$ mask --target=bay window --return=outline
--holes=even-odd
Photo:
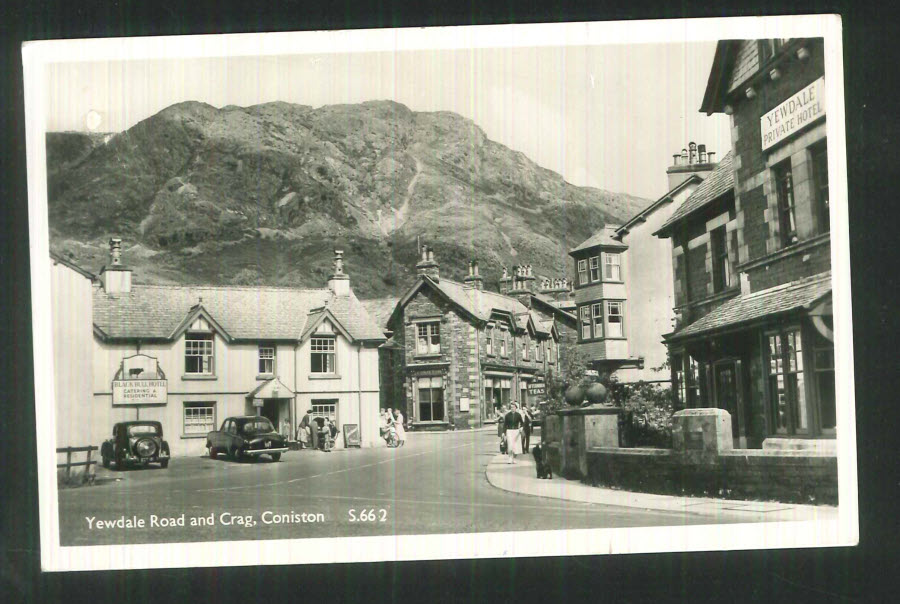
[[[596,256],[589,259],[590,263],[590,281],[595,282],[600,281],[600,266],[599,257]]]
[[[769,395],[769,413],[775,433],[788,435],[809,433],[808,410],[804,378],[803,347],[801,335],[799,328],[795,328],[767,334],[767,345],[768,358],[767,371]]]
[[[623,303],[620,301],[606,301],[607,329],[607,337],[612,338],[624,338],[624,322]]]
[[[608,281],[621,281],[621,255],[618,253],[604,253],[605,262],[604,263],[604,278]]]
[[[577,262],[578,281],[579,285],[583,285],[588,283],[587,264],[586,260],[582,259]]]

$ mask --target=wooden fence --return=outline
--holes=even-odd
[[[98,450],[98,446],[85,446],[83,447],[69,447],[59,448],[56,450],[57,454],[66,453],[66,463],[57,463],[57,468],[65,468],[65,474],[66,480],[69,480],[71,473],[71,467],[86,466],[85,476],[89,481],[93,479],[93,473],[90,472],[92,466],[98,462],[91,459],[91,453]],[[79,462],[72,462],[72,453],[86,453],[86,460]]]

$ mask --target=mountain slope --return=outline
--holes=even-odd
[[[444,274],[462,276],[469,258],[478,257],[488,284],[496,282],[504,264],[531,263],[538,275],[561,276],[568,266],[566,252],[604,224],[624,221],[648,204],[648,200],[569,184],[558,174],[540,167],[521,154],[488,139],[474,123],[450,112],[418,113],[390,100],[317,108],[278,102],[244,108],[230,106],[220,109],[196,101],[176,104],[114,136],[92,137],[75,133],[48,133],[48,189],[52,248],[94,271],[106,261],[106,240],[114,235],[125,239],[124,261],[135,269],[135,279],[145,282],[198,282],[319,286],[330,270],[331,250],[344,247],[355,290],[362,297],[395,295],[413,278],[417,238],[434,247]]]

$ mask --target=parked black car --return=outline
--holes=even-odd
[[[163,431],[161,423],[156,421],[130,421],[116,423],[113,428],[112,438],[105,441],[101,447],[102,464],[106,468],[110,468],[110,462],[114,460],[117,470],[123,470],[129,465],[140,465],[145,466],[151,463],[159,463],[161,468],[167,468],[170,457],[169,445],[163,438]]]
[[[209,457],[213,460],[221,451],[234,459],[264,455],[270,456],[273,461],[279,461],[282,453],[288,450],[284,437],[276,432],[269,419],[262,416],[243,416],[226,418],[219,430],[207,433],[207,446]]]

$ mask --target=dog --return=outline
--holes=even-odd
[[[538,444],[531,448],[536,464],[537,479],[553,479],[552,470],[549,461],[544,454],[542,445]]]

